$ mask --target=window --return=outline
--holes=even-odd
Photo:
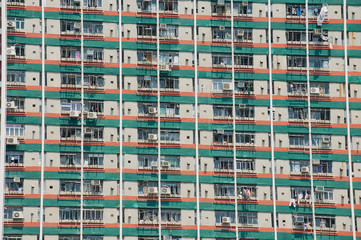
[[[73,47],[62,47],[61,50],[61,58],[67,60],[76,60],[80,61],[81,56],[80,49],[81,48]]]
[[[315,200],[318,201],[333,201],[334,199],[333,189],[327,188],[325,188],[323,192],[315,192]]]
[[[308,146],[308,136],[306,135],[300,135],[294,134],[290,134],[289,137],[289,142],[290,146],[304,147]]]
[[[329,135],[322,135],[312,134],[312,146],[315,147],[327,148],[331,147],[331,136]]]
[[[86,194],[93,195],[97,195],[102,193],[103,187],[103,181],[99,180],[84,180],[84,193]]]
[[[253,55],[248,54],[240,55],[236,54],[238,55],[235,55],[234,60],[235,65],[244,66],[253,66]]]
[[[236,105],[236,114],[238,117],[247,119],[252,118],[250,119],[254,118],[254,108],[253,106],[249,106],[243,107],[244,106],[238,107]]]
[[[104,52],[103,49],[91,48],[84,48],[84,59],[87,61],[103,61]]]
[[[257,187],[255,186],[242,186],[238,185],[237,188],[237,192],[238,198],[240,198],[244,200],[256,199],[257,195]]]
[[[160,139],[161,141],[172,142],[179,142],[180,140],[180,131],[178,130],[166,130],[162,129],[160,135],[161,133]]]
[[[155,51],[150,51],[138,50],[137,55],[138,62],[140,62],[142,64],[155,64],[157,61],[157,55]]]
[[[235,3],[234,6],[234,10],[233,10],[235,15],[245,15],[252,14],[253,7],[252,3],[247,3],[244,1],[241,2],[243,3]]]
[[[84,235],[83,238],[83,240],[103,240],[103,236],[99,236],[89,235]]]
[[[73,140],[80,139],[81,135],[81,128],[79,127],[61,127],[60,130],[60,136],[62,140]]]
[[[319,173],[323,174],[328,173],[332,173],[332,161],[322,161],[324,160],[320,161],[320,164],[313,164],[313,173]]]
[[[255,169],[255,160],[253,159],[236,159],[236,164],[237,170],[241,170],[254,171]]]
[[[174,64],[178,64],[179,63],[179,59],[178,52],[174,52],[162,51],[161,50],[159,58],[160,62],[160,63],[167,64],[169,64],[172,68]]]
[[[247,144],[254,144],[255,140],[255,134],[253,133],[249,133],[243,132],[241,133],[236,133],[236,143]]]
[[[61,7],[70,8],[75,8],[80,7],[80,1],[74,0],[60,0],[60,3]]]
[[[157,77],[155,76],[137,76],[138,88],[138,89],[142,89],[143,88],[151,90],[157,88]]]
[[[247,95],[253,94],[254,90],[254,81],[252,80],[235,80],[235,89],[236,91],[244,94],[249,94]]]
[[[83,219],[89,221],[102,221],[103,219],[103,209],[84,209],[83,212]]]
[[[61,76],[61,84],[64,85],[70,85],[75,87],[76,85],[80,86],[81,84],[81,75],[79,74],[74,74],[62,73]]]
[[[150,223],[156,223],[158,219],[158,213],[157,209],[138,209],[138,221],[141,223],[149,224]]]
[[[103,141],[103,134],[104,128],[102,127],[86,127],[85,129],[84,136],[84,140],[89,141]]]
[[[24,135],[24,126],[20,125],[11,124],[7,124],[6,127],[6,136],[8,136],[23,137]]]
[[[59,240],[80,240],[80,236],[74,235],[59,235]]]
[[[14,17],[9,17],[8,20],[8,22],[13,22],[15,27],[15,28],[12,29],[19,30],[24,30],[25,23],[24,18]]]
[[[215,215],[216,223],[222,223],[222,218],[225,217],[229,217],[231,223],[235,223],[235,212],[233,211],[215,211]]]
[[[216,157],[214,160],[214,165],[215,169],[224,170],[233,170],[233,158],[224,158]]]
[[[288,57],[287,67],[292,68],[305,68],[307,67],[306,62],[306,56],[288,56],[287,59]],[[309,61],[309,67],[312,68],[319,68],[328,69],[329,65],[329,59],[325,57],[320,57],[310,56]]]
[[[161,103],[160,106],[160,114],[168,116],[174,116],[179,115],[179,104],[177,103]]]
[[[316,109],[312,108],[311,111],[311,119],[313,120],[330,121],[330,109]]]
[[[303,95],[307,94],[307,83],[305,82],[288,82],[288,93],[291,94]],[[315,95],[328,95],[329,93],[329,83],[310,83],[311,90],[314,88],[316,88],[317,94],[312,94]]]
[[[335,217],[333,216],[317,216],[316,214],[316,228],[320,228],[322,230],[336,230],[336,224]]]
[[[214,184],[214,186],[215,196],[220,197],[229,197],[234,196],[234,185],[232,184]]]
[[[25,0],[7,0],[7,2],[13,5],[23,5],[25,2]]]
[[[25,111],[25,98],[21,97],[7,97],[7,102],[14,102],[15,104],[16,109],[10,109],[8,110],[20,112],[21,111]]]
[[[80,180],[60,180],[60,191],[64,192],[73,193],[80,193],[80,190],[81,184]]]
[[[162,38],[171,39],[178,38],[178,26],[174,25],[166,25],[165,28],[160,28],[160,30],[159,37]]]
[[[87,7],[91,7],[89,8],[93,7],[95,8],[98,7],[102,7],[102,0],[84,0],[84,6]]]
[[[15,56],[18,57],[25,57],[25,46],[24,44],[20,44],[10,45],[9,43],[8,47],[15,47]]]
[[[299,202],[297,203],[304,201],[311,203],[311,191],[310,187],[291,187],[291,198],[295,199]]]
[[[86,101],[84,107],[84,111],[89,112],[103,113],[104,111],[104,101]]]
[[[4,235],[3,238],[3,240],[22,240],[22,235]]]
[[[60,153],[60,164],[63,165],[69,166],[79,165],[81,164],[81,160],[80,155],[79,153]]]
[[[21,207],[6,206],[4,209],[4,219],[7,220],[12,220],[13,218],[13,212],[18,211],[18,212],[22,212],[23,210],[23,208]]]
[[[307,113],[307,108],[293,107],[289,107],[289,119],[296,120],[303,120],[307,119],[308,111]]]
[[[211,4],[212,10],[212,14],[215,15],[222,15],[220,16],[230,15],[231,13],[231,4],[229,3],[223,2],[222,4],[218,4],[218,1],[212,1]]]
[[[11,166],[14,165],[23,165],[24,161],[24,152],[17,152],[7,151],[6,153],[6,157],[5,162],[6,164]]]
[[[234,29],[234,38],[236,42],[251,41],[253,40],[253,30],[251,29],[236,29],[238,28]]]
[[[80,208],[74,208],[60,207],[59,212],[59,217],[61,221],[65,221],[63,220],[70,221],[79,221],[81,216],[80,212]]]
[[[243,225],[257,225],[258,223],[258,219],[257,212],[238,212],[238,215],[239,223]]]
[[[213,135],[214,137],[214,144],[232,144],[233,142],[233,132],[231,131],[225,131],[222,133],[223,132],[214,131]]]
[[[305,5],[303,4],[288,4],[286,5],[287,11],[287,16],[291,16],[298,17],[305,16],[306,14],[305,9]]]
[[[233,106],[231,105],[213,105],[213,116],[216,117],[232,117]]]
[[[5,193],[8,193],[23,192],[23,179],[15,178],[6,178],[5,181]]]
[[[155,24],[139,24],[138,23],[137,28],[138,37],[157,37],[156,26]]]
[[[60,25],[60,29],[62,33],[75,34],[80,34],[81,24],[80,22],[75,21],[71,21],[61,20]]]
[[[230,54],[212,54],[212,64],[221,67],[225,67],[231,65],[232,65],[232,58]],[[236,56],[235,57],[236,59]]]
[[[84,156],[84,165],[87,166],[103,166],[104,154],[88,153],[87,152]]]
[[[169,162],[171,167],[174,168],[179,168],[180,166],[180,157],[178,156],[171,156],[167,155],[167,156],[162,155],[161,158],[161,163],[164,162]]]
[[[212,34],[214,42],[216,40],[230,40],[232,39],[231,34],[231,28],[228,27],[223,29],[219,27],[213,27],[212,30]]]
[[[81,109],[81,104],[80,100],[66,99],[61,99],[61,110],[62,112],[79,111],[80,113]]]
[[[148,0],[137,0],[138,11],[143,12],[149,12],[156,11],[156,0],[146,1]]]
[[[103,25],[102,23],[94,22],[84,22],[83,25],[84,33],[87,34],[103,34]]]
[[[162,209],[161,214],[161,221],[164,222],[168,223],[169,222],[177,224],[177,223],[181,223],[181,212],[182,211],[178,210]]]
[[[8,71],[7,74],[7,82],[10,83],[25,83],[25,72],[23,71]]]
[[[84,77],[84,86],[95,87],[104,87],[104,79],[103,75],[95,75],[85,74]]]
[[[173,13],[177,13],[178,11],[178,0],[160,0],[159,3],[159,10],[161,11]]]
[[[153,162],[157,162],[157,155],[138,155],[138,166],[141,167],[151,167]]]
[[[301,168],[304,167],[308,167],[309,165],[309,161],[292,160],[290,162],[290,168],[291,172],[295,174],[297,173],[301,173]]]
[[[138,113],[141,114],[150,114],[150,108],[157,108],[157,103],[140,103],[142,102],[138,103]]]
[[[174,77],[160,77],[160,87],[161,89],[165,89],[169,90],[171,89],[175,90],[179,89],[179,79]]]
[[[138,129],[138,140],[142,140],[147,141],[149,137],[149,134],[157,134],[157,129]]]
[[[226,83],[232,83],[232,80],[213,80],[213,84],[212,84],[214,92],[215,91],[223,91],[223,84]]]

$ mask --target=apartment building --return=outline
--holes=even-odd
[[[0,198],[1,234],[5,240],[224,240],[236,239],[247,240],[293,239],[352,240],[361,239],[361,153],[359,149],[361,138],[361,2],[357,0],[196,0],[2,0],[2,39],[0,175],[4,190]]]

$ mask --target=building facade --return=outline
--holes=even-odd
[[[361,240],[361,154],[359,150],[361,138],[361,3],[357,0],[195,0],[2,0],[2,17],[0,183],[5,189],[0,197],[1,235],[8,240],[143,240],[312,239]]]

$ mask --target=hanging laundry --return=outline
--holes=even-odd
[[[290,200],[289,206],[294,206],[292,207],[296,208],[296,200],[292,198]]]
[[[321,9],[320,14],[318,16],[317,20],[317,24],[318,26],[322,26],[322,24],[324,20],[328,13],[328,11],[327,6],[323,6]]]

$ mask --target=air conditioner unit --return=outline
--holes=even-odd
[[[18,145],[19,144],[18,139],[17,137],[7,137],[6,140],[6,144],[9,145]]]
[[[302,216],[296,216],[295,219],[295,223],[304,223],[304,217]]]
[[[158,139],[157,134],[149,134],[148,136],[148,140],[151,141],[157,141]]]
[[[315,192],[324,192],[324,186],[318,186],[316,187],[315,188]]]
[[[309,166],[304,166],[302,167],[301,168],[301,173],[309,173]]]
[[[222,217],[222,224],[230,224],[231,222],[230,217]]]
[[[79,117],[80,113],[79,111],[72,110],[71,112],[70,110],[69,116],[72,117]]]
[[[87,50],[87,56],[93,56],[94,55],[94,51],[90,50]]]
[[[86,129],[85,127],[84,134],[92,134],[92,128],[87,127]]]
[[[148,111],[149,111],[150,114],[156,114],[157,112],[157,108],[153,107],[149,107]]]
[[[222,135],[220,134],[224,134],[224,129],[217,129],[217,134]]]
[[[6,103],[6,107],[9,109],[16,109],[17,108],[14,101],[11,101]]]
[[[100,184],[100,180],[91,180],[91,185],[94,186],[99,186]]]
[[[22,182],[21,181],[20,177],[14,177],[13,180],[13,182],[18,183]]]
[[[314,29],[313,31],[313,35],[316,36],[321,36],[322,34],[322,29]]]
[[[166,161],[162,161],[161,164],[162,167],[165,168],[169,168],[170,166],[170,162]]]
[[[156,187],[149,187],[148,190],[148,194],[158,194],[158,188]]]
[[[168,187],[162,187],[161,190],[161,194],[168,195],[172,194],[171,193],[171,189]]]
[[[320,88],[316,87],[311,87],[310,91],[312,95],[313,94],[320,94]]]
[[[233,90],[232,87],[232,83],[223,83],[223,91],[232,91]]]
[[[151,80],[151,76],[144,76],[144,80],[146,81],[150,81]]]
[[[12,216],[13,220],[20,220],[24,219],[23,212],[21,211],[13,211]]]
[[[245,104],[239,104],[239,108],[242,109],[244,109],[248,106]]]
[[[242,6],[248,6],[248,1],[242,1]]]
[[[79,22],[75,22],[74,25],[74,29],[81,29],[81,23]]]
[[[221,31],[225,31],[225,26],[219,26],[219,30]]]
[[[16,51],[15,46],[10,46],[12,47],[8,47],[7,50],[7,56],[14,57],[16,56]]]
[[[97,119],[97,113],[95,112],[88,112],[87,114],[87,118],[90,119]]]
[[[153,161],[152,163],[151,161],[151,167],[153,168],[157,168],[158,166],[158,162],[157,161]]]
[[[16,28],[16,23],[13,21],[7,21],[7,28],[13,29]]]
[[[162,29],[166,29],[167,25],[162,23],[161,23],[159,28]]]
[[[217,6],[224,6],[225,4],[225,0],[218,0],[217,2]]]
[[[313,165],[319,165],[320,164],[320,160],[318,159],[313,159],[313,162],[312,160]]]
[[[329,144],[331,140],[330,137],[325,137],[322,139],[322,143],[325,144]]]
[[[161,65],[160,66],[160,70],[163,71],[170,71],[170,66],[167,64],[163,64]]]
[[[239,37],[243,37],[244,35],[244,30],[237,30],[237,36]]]

